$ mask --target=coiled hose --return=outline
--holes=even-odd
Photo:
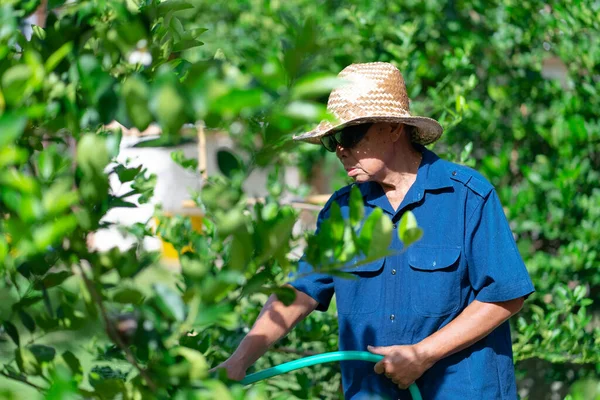
[[[336,351],[307,357],[292,361],[248,375],[241,381],[242,384],[247,385],[282,374],[303,368],[319,364],[343,361],[366,361],[376,363],[383,359],[383,356],[364,351]],[[414,383],[407,388],[411,394],[413,400],[422,400],[420,392],[416,384]]]

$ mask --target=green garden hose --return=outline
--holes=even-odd
[[[310,366],[331,362],[348,361],[367,361],[376,363],[383,359],[383,356],[363,351],[336,351],[303,358],[289,362],[248,375],[240,383],[247,385],[282,374]],[[422,398],[417,385],[413,383],[409,388],[413,400],[422,400]]]

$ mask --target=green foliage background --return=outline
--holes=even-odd
[[[341,398],[336,366],[300,372],[245,390],[208,377],[206,369],[227,357],[254,320],[268,294],[290,295],[280,287],[295,264],[287,255],[300,239],[291,233],[297,212],[279,203],[284,184],[280,167],[271,173],[266,204],[248,208],[240,185],[251,170],[270,165],[299,165],[308,179],[317,168],[326,168],[332,190],[345,183],[336,161],[317,146],[292,144],[290,134],[325,118],[324,106],[336,72],[352,62],[389,61],[398,66],[406,78],[414,113],[437,118],[447,130],[433,149],[449,159],[473,165],[495,184],[537,290],[513,323],[513,339],[522,396],[533,399],[557,396],[584,399],[599,397],[600,339],[598,298],[600,291],[600,136],[598,110],[600,99],[600,3],[591,1],[550,4],[536,1],[262,1],[210,2],[198,0],[80,1],[51,12],[45,29],[36,28],[29,42],[18,32],[25,18],[39,2],[2,1],[0,16],[0,255],[2,262],[2,374],[6,379],[6,397],[42,392],[48,398],[139,398],[148,396],[183,398]],[[188,140],[181,125],[203,120],[208,127],[226,129],[244,152],[244,162],[229,158],[225,176],[214,177],[195,199],[207,212],[203,233],[195,232],[184,217],[166,218],[158,209],[159,233],[181,252],[182,272],[176,274],[160,268],[157,255],[145,252],[140,241],[153,233],[148,223],[122,228],[139,241],[130,251],[90,252],[85,244],[88,234],[108,224],[101,219],[113,207],[135,207],[131,200],[149,201],[154,181],[144,169],[113,163],[121,136],[102,127],[113,120],[142,129],[155,120],[165,132],[155,145],[173,145]],[[256,365],[257,370],[304,354],[334,350],[338,346],[334,306],[327,313],[313,314]],[[315,257],[349,256],[351,250],[328,236]],[[108,173],[133,189],[119,198],[109,190]],[[147,65],[134,62],[133,53],[152,57]],[[182,166],[194,169],[194,163],[174,155]],[[353,229],[337,221],[342,233]],[[49,1],[51,10],[65,2]]]

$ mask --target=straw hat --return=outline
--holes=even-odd
[[[346,82],[331,92],[327,106],[328,111],[336,117],[336,122],[323,121],[312,131],[300,135],[294,136],[294,140],[320,144],[320,138],[351,125],[380,122],[401,123],[415,126],[412,141],[418,143],[426,145],[435,141],[442,135],[443,129],[441,125],[433,119],[419,116],[412,116],[409,111],[409,101],[404,80],[399,70],[390,63],[374,62],[375,63],[352,64],[342,70],[338,76]]]

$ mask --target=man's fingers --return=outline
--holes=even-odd
[[[374,369],[374,370],[377,374],[381,374],[385,372],[385,366],[382,360],[375,364]]]
[[[413,382],[408,384],[404,384],[400,382],[401,383],[395,382],[393,383],[396,383],[399,388],[402,389],[408,389],[410,385],[411,386]]]
[[[370,346],[371,345],[367,346],[368,351],[374,354],[383,355],[385,355],[384,356],[388,354],[388,347]]]

